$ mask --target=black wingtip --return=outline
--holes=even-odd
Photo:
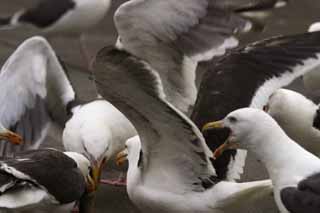
[[[320,108],[318,108],[315,115],[313,123],[313,127],[319,130],[320,130]]]

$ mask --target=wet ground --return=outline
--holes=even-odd
[[[320,20],[320,1],[314,0],[292,0],[288,7],[276,11],[272,17],[267,20],[268,24],[263,34],[253,34],[243,38],[243,43],[256,40],[275,35],[284,34],[292,34],[306,31],[311,22]],[[49,39],[57,52],[66,63],[70,70],[71,80],[80,98],[87,100],[95,98],[95,91],[92,83],[89,79],[87,74],[80,72],[85,70],[86,64],[79,51],[79,43],[77,39],[71,38],[54,37]],[[137,212],[130,202],[126,194],[125,188],[102,186],[99,191],[97,205],[97,212],[111,212],[115,213],[130,212]],[[89,50],[91,56],[94,56],[97,51],[104,46],[109,44],[113,44],[116,38],[116,32],[112,22],[112,17],[114,10],[112,10],[102,23],[101,23],[87,34],[86,39],[86,45]],[[25,39],[34,34],[30,29],[20,29],[18,30],[0,32],[0,64],[3,64],[6,59],[13,51],[15,47]],[[262,167],[252,155],[247,160],[246,171],[243,180],[257,180],[268,177]],[[11,13],[22,7],[31,6],[36,0],[1,0],[0,7],[0,15],[3,16]],[[47,141],[46,146],[50,146],[61,147],[61,133],[56,128],[52,128],[51,133]],[[272,204],[270,203],[260,209],[268,209],[263,212],[277,212]],[[301,84],[297,81],[293,87],[301,92]],[[109,174],[113,176],[115,169],[113,165],[110,165]],[[113,8],[115,8],[124,1],[118,0],[114,2]],[[262,212],[259,208],[251,212],[258,213]]]

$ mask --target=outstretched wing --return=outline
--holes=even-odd
[[[214,56],[224,54],[226,49],[236,47],[239,41],[233,35],[239,31],[246,30],[250,24],[246,21],[231,12],[217,7],[215,1],[207,0],[186,0],[182,1],[178,0],[133,0],[122,4],[115,14],[114,20],[120,37],[121,43],[124,49],[149,63],[151,67],[158,71],[163,82],[167,100],[185,112],[187,111],[189,106],[193,105],[196,97],[195,78],[195,72],[196,62],[202,60],[208,60]]]
[[[211,153],[205,144],[204,140],[200,132],[190,120],[170,104],[163,100],[163,90],[160,78],[157,73],[150,69],[141,61],[125,52],[114,49],[104,48],[98,55],[94,65],[94,73],[98,89],[100,94],[120,110],[133,124],[137,130],[141,140],[142,150],[137,166],[142,172],[144,184],[160,189],[181,193],[192,190],[197,191],[202,191],[209,188],[215,184],[215,173],[209,161],[209,157]]]
[[[10,155],[15,152],[22,150],[38,148],[46,135],[52,116],[57,115],[66,115],[66,108],[69,103],[75,99],[75,93],[70,83],[62,66],[53,50],[47,41],[40,37],[34,37],[24,41],[9,58],[2,68],[0,76],[0,98],[1,102],[0,107],[0,121],[5,127],[19,133],[23,138],[25,142],[22,146],[13,146],[7,143],[0,143],[0,155]]]
[[[230,112],[239,108],[250,106],[260,108],[267,102],[269,96],[276,90],[287,85],[297,78],[320,64],[320,33],[316,32],[290,36],[281,36],[254,43],[238,50],[233,51],[217,63],[213,64],[203,78],[199,91],[197,101],[193,111],[192,120],[200,127],[211,120],[220,120]],[[227,134],[214,131],[216,132],[209,132],[205,137],[208,144],[213,151],[215,149],[225,141]],[[230,161],[236,153],[231,151],[226,153],[220,160],[215,161],[215,168],[227,168]],[[226,177],[226,172],[222,170],[217,171],[222,178]]]

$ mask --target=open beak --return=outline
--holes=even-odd
[[[116,157],[116,162],[117,166],[122,166],[127,159],[128,153],[127,149],[124,149],[124,150],[118,153]]]
[[[6,129],[7,130],[5,130],[1,132],[0,133],[0,138],[1,140],[5,140],[11,142],[13,144],[18,145],[22,143],[23,141],[21,136],[11,131]]]
[[[202,129],[202,132],[209,131],[207,130],[214,129],[220,129],[224,128],[224,125],[222,120],[214,122],[210,122],[204,125]]]
[[[233,140],[233,138],[231,134],[232,133],[230,130],[230,134],[229,136],[224,143],[215,150],[213,154],[213,159],[216,159],[220,157],[224,152],[224,151],[232,149],[237,149],[239,146],[239,144]],[[211,129],[220,129],[225,128],[223,121],[221,120],[222,121],[211,122],[204,125],[202,129],[202,132],[207,131]]]

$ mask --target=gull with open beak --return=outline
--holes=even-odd
[[[213,158],[216,159],[221,156],[224,152],[225,151],[231,149],[237,149],[239,146],[239,144],[238,144],[233,136],[232,130],[226,126],[225,127],[225,122],[232,122],[233,118],[232,117],[228,119],[226,120],[228,121],[223,120],[212,122],[210,122],[204,125],[202,129],[202,133],[203,132],[213,129],[226,129],[226,127],[229,131],[229,135],[225,142],[215,150],[213,154]]]
[[[275,201],[281,213],[316,212],[320,212],[319,202],[320,198],[319,184],[320,178],[320,159],[306,150],[290,138],[274,119],[264,111],[252,108],[242,108],[230,113],[221,121],[209,123],[203,127],[203,131],[214,128],[229,128],[231,133],[226,143],[218,148],[220,153],[216,153],[216,157],[224,150],[232,144],[239,143],[243,147],[254,153],[257,158],[265,165],[272,181]]]

